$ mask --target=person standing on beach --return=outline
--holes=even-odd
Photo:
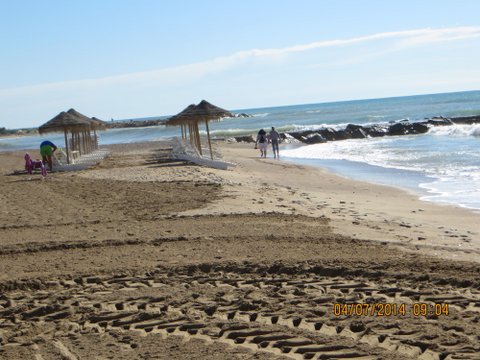
[[[53,167],[52,158],[53,153],[57,150],[57,146],[51,142],[47,140],[43,141],[40,145],[40,153],[42,157],[42,160],[44,165],[48,162],[49,170],[51,172]]]
[[[273,152],[274,154],[274,158],[279,158],[279,146],[280,136],[278,132],[276,131],[274,127],[272,127],[270,132],[269,133],[269,139],[272,145]]]
[[[260,149],[261,155],[261,157],[266,158],[267,153],[267,149],[268,141],[267,135],[264,129],[262,129],[258,132],[257,137],[255,147],[256,148]]]

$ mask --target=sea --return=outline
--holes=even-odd
[[[454,205],[480,211],[480,124],[433,127],[425,134],[420,135],[344,140],[311,145],[285,144],[280,146],[280,160],[325,168],[344,177],[405,189],[418,195],[422,200]],[[437,116],[452,117],[480,115],[480,91],[459,92],[310,104],[231,110],[236,113],[245,113],[253,116],[229,118],[209,123],[212,137],[223,138],[243,135],[256,134],[261,127],[267,130],[273,126],[280,132],[311,130],[327,127],[340,129],[349,124],[363,125],[395,122],[400,120],[419,121]],[[100,144],[105,145],[119,143],[162,140],[181,135],[178,127],[155,126],[157,127],[111,129],[100,132]],[[44,138],[63,145],[63,134],[49,134],[45,135],[0,138],[0,151],[24,149],[36,149]],[[252,156],[257,156],[256,150],[252,149]],[[205,134],[205,129],[201,128],[201,133]]]

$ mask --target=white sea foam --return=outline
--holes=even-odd
[[[471,208],[480,209],[480,165],[480,153],[472,151],[472,138],[452,138],[428,134],[424,135],[347,140],[310,145],[283,151],[281,156],[294,159],[325,160],[345,160],[367,164],[392,170],[392,177],[394,169],[417,172],[421,179],[427,177],[433,181],[417,184],[426,194],[421,198],[426,200],[450,203]],[[464,126],[461,134],[470,133],[476,131],[475,126],[468,126],[468,131]],[[366,179],[375,183],[378,179],[376,173],[372,172],[371,178]],[[351,173],[351,177],[355,178],[355,174]]]
[[[432,182],[428,183],[423,183],[418,185],[428,193],[420,198],[423,200],[446,203],[459,205],[459,206],[472,209],[480,209],[480,186],[478,185],[480,181],[480,170],[466,174],[464,171],[462,175],[454,176],[443,176]]]
[[[429,134],[440,136],[469,136],[480,137],[480,124],[464,125],[455,125],[448,126],[440,126],[430,127]]]
[[[316,131],[324,129],[329,128],[336,130],[340,130],[345,128],[348,124],[347,123],[335,124],[331,124],[324,123],[320,124],[310,125],[290,124],[292,125],[283,126],[282,129],[285,128],[290,127],[290,130],[293,131],[297,132],[304,131]],[[283,130],[286,131],[288,130]]]
[[[230,128],[226,129],[210,129],[210,134],[214,136],[223,137],[230,137],[243,135],[250,134],[255,134],[257,133],[259,129],[255,128],[248,129],[244,128]],[[203,130],[200,130],[200,134],[205,136],[207,134],[206,130],[201,129]]]
[[[314,159],[345,160],[355,161],[388,168],[411,169],[407,166],[403,166],[399,163],[394,162],[396,150],[388,145],[392,140],[384,138],[380,139],[376,138],[371,139],[355,139],[340,141],[330,142],[305,146],[294,149],[284,151],[283,155],[291,158]],[[411,153],[406,156],[415,157],[416,153]]]

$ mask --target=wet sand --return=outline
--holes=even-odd
[[[414,195],[395,189],[348,180],[317,169],[285,163],[274,159],[261,159],[249,144],[216,144],[225,160],[238,163],[232,170],[222,171],[171,160],[169,143],[148,143],[110,146],[113,155],[94,168],[76,173],[52,173],[44,182],[39,175],[11,175],[22,167],[23,152],[0,153],[0,359],[434,359],[480,359],[480,283],[478,214],[466,210],[419,201]]]

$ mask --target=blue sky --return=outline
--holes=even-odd
[[[230,110],[273,106],[480,89],[480,0],[423,0],[419,1],[333,0],[88,0],[0,0],[0,127],[14,128],[39,126],[59,113],[72,107],[85,114],[107,120],[175,114],[190,104],[204,99]]]

